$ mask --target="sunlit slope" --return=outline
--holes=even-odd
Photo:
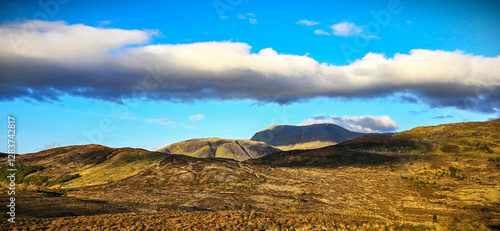
[[[242,161],[250,159],[254,159],[276,152],[281,151],[263,142],[260,142],[248,140],[238,140],[214,138],[209,138],[207,139],[192,139],[172,144],[157,151],[161,152],[175,154],[180,154],[200,158],[221,158],[232,159]]]
[[[420,153],[425,152],[439,154],[450,154],[489,155],[496,155],[500,154],[500,120],[496,120],[485,122],[468,122],[438,125],[439,126],[424,126],[397,133],[391,136],[383,135],[370,135],[361,137],[341,143],[338,146],[344,147],[353,150],[359,150],[377,152]]]

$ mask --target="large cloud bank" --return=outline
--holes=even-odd
[[[362,98],[395,95],[405,100],[426,103],[434,107],[450,106],[463,109],[486,112],[497,112],[500,107],[500,57],[486,57],[467,54],[461,51],[413,50],[408,54],[399,54],[389,58],[379,54],[369,53],[363,58],[345,66],[338,66],[318,62],[306,56],[279,54],[270,47],[252,54],[249,44],[233,42],[210,42],[187,44],[167,44],[147,45],[155,31],[95,28],[79,24],[69,25],[64,22],[28,21],[2,24],[0,28],[0,100],[8,100],[25,97],[40,100],[55,100],[64,94],[119,102],[124,99],[138,97],[160,100],[185,101],[200,99],[252,99],[264,102],[289,103],[297,100],[318,97]]]

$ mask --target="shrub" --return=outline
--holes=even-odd
[[[48,181],[46,185],[48,187],[54,186],[54,185],[70,181],[77,178],[81,177],[81,175],[79,174],[75,174],[71,175],[68,175],[62,176],[53,181]]]
[[[456,172],[457,174],[458,169],[454,167],[449,167],[450,175],[450,177],[457,177]]]
[[[460,149],[458,146],[449,144],[446,144],[444,145],[440,148],[442,152],[447,153],[457,153],[461,150]]]
[[[488,162],[500,162],[500,157],[495,157],[497,158],[490,158],[489,157]]]
[[[483,151],[487,153],[491,153],[490,154],[495,152],[486,145],[484,145],[479,148],[482,152]]]
[[[14,168],[18,170],[14,172],[16,177],[15,181],[16,185],[24,182],[25,175],[26,176],[35,172],[43,170],[45,168],[42,166],[36,166],[22,165],[18,165]],[[9,176],[11,172],[7,170],[12,168],[12,167],[4,166],[0,168],[0,179],[3,181],[8,181],[10,180],[6,177]]]

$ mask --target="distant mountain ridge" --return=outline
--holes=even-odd
[[[332,145],[356,138],[364,135],[368,135],[370,133],[363,133],[353,132],[335,124],[323,123],[325,124],[316,124],[303,126],[285,125],[275,125],[256,133],[250,140],[257,141],[261,141],[283,150],[300,149],[310,149],[319,148]]]
[[[194,139],[178,142],[158,150],[160,152],[171,154],[180,154],[200,158],[221,158],[232,159],[240,161],[244,161],[250,159],[255,159],[273,153],[282,151],[262,142],[247,140],[239,140],[215,138],[208,138],[204,139]]]

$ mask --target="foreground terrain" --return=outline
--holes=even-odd
[[[92,229],[209,230],[441,230],[498,230],[500,223],[500,162],[498,133],[491,132],[497,125],[486,127],[482,124],[466,128],[472,133],[477,126],[483,132],[453,139],[440,130],[434,135],[423,135],[426,140],[411,135],[414,130],[391,136],[378,135],[359,138],[333,146],[312,150],[295,150],[270,154],[261,158],[243,161],[215,158],[204,159],[129,148],[116,149],[95,145],[65,147],[19,156],[18,163],[23,163],[22,171],[27,173],[16,192],[17,224],[13,225],[2,221],[3,229],[26,228],[30,230],[55,229],[88,230]],[[1,202],[7,204],[6,182],[2,182]],[[434,132],[437,127],[431,127],[424,131],[419,128],[418,133]],[[446,148],[452,145],[457,146],[455,154]]]

